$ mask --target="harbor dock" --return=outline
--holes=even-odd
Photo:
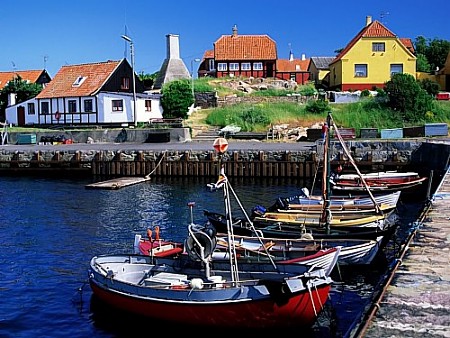
[[[356,336],[361,337],[450,337],[450,170],[448,169],[436,191],[431,198],[404,247],[383,290],[373,304],[368,317],[362,322],[362,327]]]

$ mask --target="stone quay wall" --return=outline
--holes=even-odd
[[[150,173],[156,176],[217,176],[219,159],[215,151],[170,150],[64,150],[64,144],[60,149],[26,151],[6,148],[0,149],[0,174],[17,172],[30,173],[47,171],[81,173],[92,176],[118,177],[123,176],[144,176]],[[219,161],[225,165],[228,176],[243,177],[292,177],[313,178],[322,165],[323,147],[318,143],[309,150],[299,151],[284,151],[280,142],[280,150],[274,151],[250,150],[226,151]],[[361,171],[411,169],[442,168],[448,160],[448,147],[444,145],[433,145],[414,140],[410,141],[351,141],[347,143],[351,154]],[[330,155],[332,165],[343,164],[349,167],[349,159],[339,144],[334,142]]]

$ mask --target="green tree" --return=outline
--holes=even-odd
[[[424,54],[417,54],[416,66],[416,70],[420,72],[424,72],[429,73],[431,72],[431,67],[428,61],[428,60]]]
[[[398,73],[393,75],[390,81],[386,82],[385,88],[388,98],[387,106],[396,112],[400,113],[404,121],[411,122],[417,122],[424,118],[426,112],[432,109],[433,101],[432,97],[422,88],[411,74]]]
[[[417,56],[421,55],[425,56],[430,66],[430,70],[432,71],[443,68],[447,57],[450,51],[450,41],[445,40],[441,39],[427,39],[422,36],[418,36],[415,40],[415,50]]]
[[[139,77],[139,78],[143,83],[146,89],[147,88],[152,88],[155,81],[158,76],[159,72],[158,71],[152,74],[144,74],[143,72],[137,76]]]
[[[164,118],[181,118],[186,119],[188,116],[188,111],[190,106],[194,103],[194,99],[192,96],[191,85],[189,80],[183,79],[181,80],[175,80],[167,83],[162,86],[161,92],[162,96],[161,99],[161,103],[163,110],[163,114]]]
[[[42,85],[34,83],[30,83],[27,81],[22,80],[21,76],[17,76],[17,77],[7,83],[4,88],[0,92],[0,120],[3,121],[5,120],[5,109],[7,108],[8,100],[8,95],[12,93],[16,94],[16,104],[21,103],[38,95],[43,88]]]

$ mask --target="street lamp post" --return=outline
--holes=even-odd
[[[134,111],[133,112],[134,126],[137,127],[137,120],[136,99],[136,90],[135,75],[135,71],[134,50],[134,45],[132,39],[126,35],[122,35],[121,37],[130,44],[130,51],[131,59],[132,73],[133,79],[132,77],[133,95],[133,107]]]
[[[200,59],[198,58],[196,58],[191,60],[191,86],[192,96],[194,100],[194,105],[195,107],[195,102],[194,85],[194,71],[193,66],[194,62],[200,62]]]

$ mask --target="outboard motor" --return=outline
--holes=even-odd
[[[195,225],[190,225],[190,233],[188,237],[185,241],[185,245],[186,251],[192,260],[201,260],[210,256],[214,252],[217,242],[216,234],[216,230],[209,222],[203,226]],[[203,258],[202,255],[202,248],[203,250]]]

